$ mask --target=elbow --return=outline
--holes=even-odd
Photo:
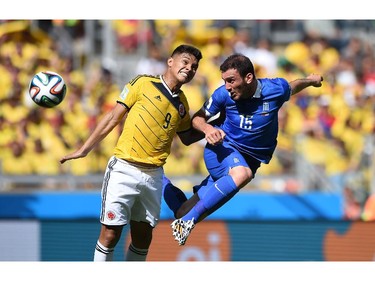
[[[189,129],[191,130],[186,131],[183,133],[179,133],[178,135],[183,145],[188,146],[198,141],[203,139],[205,136],[203,133],[193,128]]]

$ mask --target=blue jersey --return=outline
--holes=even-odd
[[[204,107],[207,117],[211,117],[220,112],[225,112],[226,116],[225,121],[218,126],[227,134],[223,142],[229,142],[240,152],[251,156],[266,164],[270,161],[277,144],[278,126],[278,112],[284,102],[288,101],[291,95],[291,89],[288,82],[282,78],[267,79],[258,79],[258,86],[256,92],[252,98],[236,101],[232,100],[228,91],[226,90],[224,85],[216,89],[210,98],[205,102]]]

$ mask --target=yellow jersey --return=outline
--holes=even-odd
[[[163,166],[170,152],[171,146],[174,136],[178,133],[191,129],[191,119],[189,113],[189,106],[185,95],[181,89],[178,93],[172,93],[168,87],[164,82],[161,76],[139,75],[125,85],[117,101],[125,106],[128,110],[127,116],[124,125],[123,130],[114,149],[114,155],[119,158],[133,162]]]

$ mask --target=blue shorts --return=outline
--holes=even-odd
[[[214,146],[209,144],[206,145],[204,152],[204,160],[208,171],[213,179],[216,180],[224,176],[228,175],[230,169],[237,166],[242,166],[247,167],[251,169],[254,176],[261,163],[260,161],[250,156],[245,154],[241,154],[236,148],[232,146],[227,142],[224,141],[222,144]]]
[[[198,185],[193,187],[194,193],[198,192],[198,195],[201,199],[207,191],[209,186],[210,186],[218,179],[229,174],[229,170],[234,167],[238,166],[242,166],[250,168],[254,177],[257,170],[260,167],[261,163],[260,161],[248,155],[242,154],[234,147],[227,142],[223,142],[223,144],[214,146],[207,144],[204,151],[204,160],[208,171],[210,175],[205,179]]]

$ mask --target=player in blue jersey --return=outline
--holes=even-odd
[[[317,87],[322,86],[323,76],[316,74],[312,74],[306,77],[289,82],[283,78],[256,78],[253,65],[249,58],[240,54],[233,54],[224,61],[220,67],[224,84],[215,90],[211,97],[205,102],[202,108],[193,116],[192,123],[194,128],[204,133],[207,142],[204,152],[204,159],[209,175],[200,185],[193,187],[194,195],[188,200],[183,192],[172,184],[167,177],[164,177],[164,199],[174,213],[176,218],[171,225],[173,231],[173,235],[180,245],[184,245],[191,231],[197,223],[219,208],[234,196],[238,191],[252,180],[261,163],[269,164],[277,144],[278,126],[278,111],[291,96],[310,86]],[[223,121],[216,126],[208,121],[218,114],[222,116]]]

